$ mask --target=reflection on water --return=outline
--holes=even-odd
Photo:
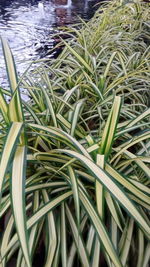
[[[93,6],[101,0],[92,0],[94,1],[86,0],[40,0],[42,1],[34,0],[0,0],[0,35],[4,36],[8,41],[13,52],[15,59],[17,65],[19,65],[19,70],[22,74],[27,65],[27,62],[44,56],[47,50],[53,47],[54,41],[51,36],[57,29],[56,27],[70,24],[75,23],[78,19],[77,15],[81,16],[81,17],[86,19],[90,18],[94,14],[94,10]],[[6,81],[6,77],[4,65],[4,61],[2,55],[2,50],[0,45],[0,85],[5,85]]]

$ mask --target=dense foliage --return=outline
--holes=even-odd
[[[149,195],[150,161],[150,63],[150,11],[147,4],[140,1],[113,1],[98,10],[92,20],[88,23],[82,22],[82,28],[75,27],[64,31],[68,38],[67,42],[59,37],[64,48],[58,58],[50,61],[43,60],[41,64],[32,71],[28,71],[18,80],[13,58],[6,40],[2,39],[2,44],[10,86],[10,90],[0,89],[0,210],[2,234],[0,238],[0,252],[1,266],[7,266],[16,258],[16,266],[67,266],[88,266],[92,267],[105,266],[128,266],[147,267],[150,253],[149,236],[149,216],[148,212],[150,201]],[[30,100],[25,102],[21,96],[20,88],[26,89]],[[10,97],[10,102],[6,101],[6,95]]]

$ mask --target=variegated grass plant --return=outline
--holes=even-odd
[[[7,266],[14,258],[16,266],[37,266],[38,250],[43,256],[42,266],[87,266],[92,267],[105,266],[130,266],[147,267],[149,258],[150,248],[148,241],[149,237],[149,183],[150,173],[149,169],[150,157],[150,110],[148,106],[149,82],[149,63],[150,55],[148,43],[149,36],[146,30],[148,26],[148,10],[145,4],[133,3],[121,4],[114,1],[104,9],[101,15],[98,11],[93,19],[80,30],[74,29],[76,36],[69,42],[65,43],[65,47],[61,55],[54,61],[44,63],[34,71],[33,77],[29,74],[18,81],[12,54],[6,41],[2,38],[2,44],[10,85],[10,92],[0,88],[1,129],[0,142],[1,147],[0,178],[0,216],[4,225],[2,234],[0,238],[0,254],[1,266]],[[25,86],[32,101],[25,102],[20,96],[19,85]],[[10,95],[10,102],[6,103],[5,94]]]

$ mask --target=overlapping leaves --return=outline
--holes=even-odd
[[[132,262],[135,266],[142,267],[148,265],[149,251],[149,222],[148,213],[150,200],[149,196],[150,132],[150,110],[148,106],[147,95],[149,83],[148,69],[149,49],[146,44],[134,43],[135,37],[139,38],[139,31],[143,26],[143,36],[146,36],[145,23],[148,11],[144,5],[130,3],[120,6],[119,2],[115,1],[105,9],[102,15],[96,14],[95,18],[80,31],[75,30],[77,38],[67,44],[61,56],[50,65],[42,66],[36,69],[34,79],[28,75],[22,81],[32,99],[31,103],[26,103],[20,98],[19,85],[12,55],[5,40],[2,41],[8,74],[12,91],[10,105],[5,99],[6,90],[1,89],[0,93],[1,113],[1,140],[0,187],[1,203],[0,215],[5,225],[0,242],[0,260],[3,267],[12,262],[13,257],[17,266],[37,266],[38,250],[43,253],[45,257],[41,264],[46,267],[53,266],[75,266],[76,261],[79,265],[97,267],[105,263],[109,266],[126,266],[132,257]],[[143,25],[138,19],[142,19],[138,14],[145,14]],[[36,76],[40,74],[40,82],[35,82]],[[134,247],[138,248],[139,256],[137,257]],[[129,27],[131,20],[135,22],[133,26]],[[89,41],[91,29],[94,34]],[[122,21],[123,14],[127,19]],[[142,95],[140,89],[144,90]]]

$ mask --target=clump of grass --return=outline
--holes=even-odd
[[[80,30],[70,29],[67,34],[72,37],[68,42],[62,41],[65,47],[61,55],[56,59],[49,62],[44,61],[32,74],[28,73],[18,82],[14,61],[7,42],[2,40],[3,48],[10,84],[11,91],[0,89],[1,127],[0,145],[1,149],[0,176],[0,215],[5,224],[5,228],[0,239],[0,255],[2,266],[8,266],[15,254],[16,260],[16,266],[36,266],[36,259],[39,249],[44,255],[43,266],[74,266],[78,264],[84,266],[127,266],[132,265],[140,267],[147,266],[149,257],[149,220],[148,216],[149,200],[150,110],[148,101],[149,89],[149,37],[147,30],[149,26],[147,5],[139,1],[133,2],[113,1],[95,13],[95,17]],[[19,85],[27,90],[31,100],[26,103],[21,99]],[[9,104],[5,100],[6,93],[10,95],[11,99]]]

